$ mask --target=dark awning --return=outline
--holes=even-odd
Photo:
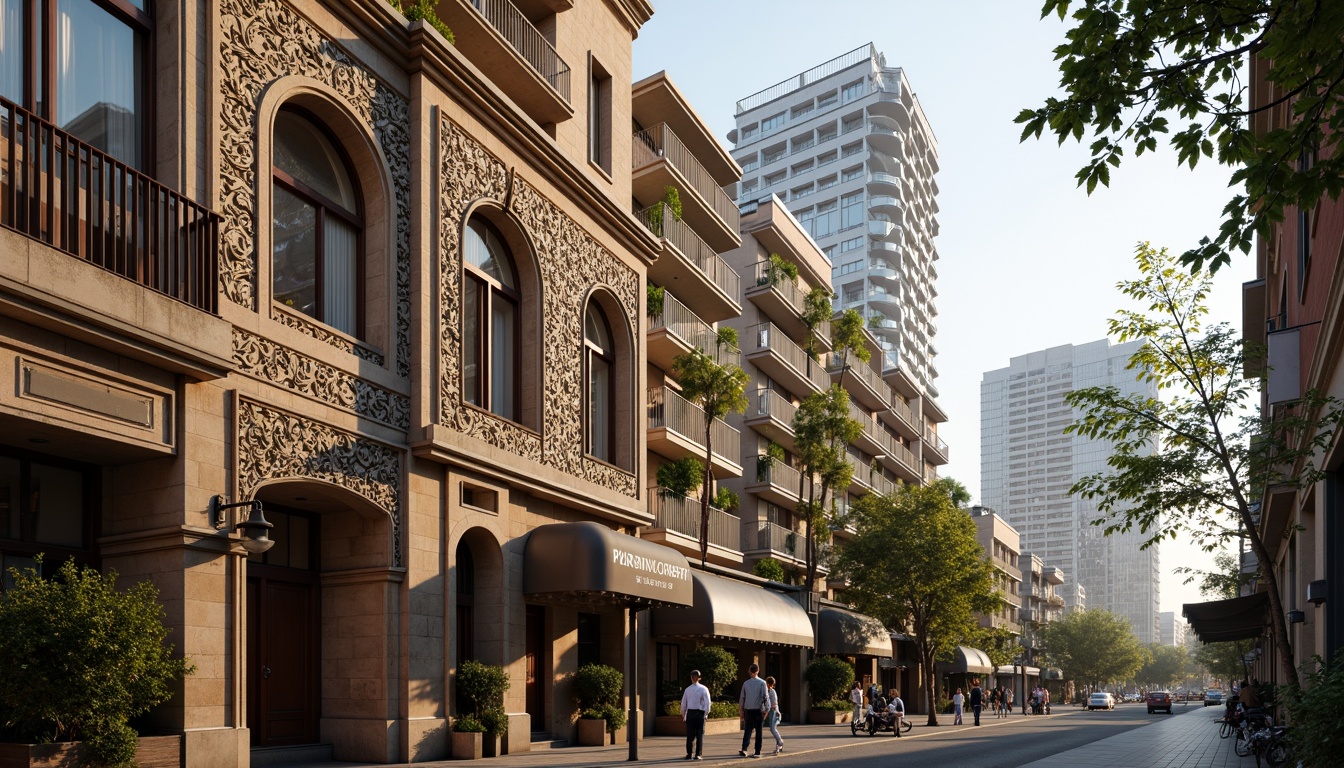
[[[1207,643],[1254,638],[1262,635],[1268,606],[1268,595],[1260,592],[1246,596],[1211,602],[1184,604],[1183,614],[1202,642]]]
[[[812,627],[806,612],[799,604],[782,593],[751,584],[698,571],[691,571],[695,603],[689,608],[657,608],[652,611],[652,635],[658,637],[731,639],[785,646],[813,647]]]
[[[821,606],[817,621],[817,653],[825,655],[893,657],[891,633],[875,618],[833,606]]]
[[[531,531],[524,545],[523,560],[523,593],[530,598],[562,603],[619,605],[623,606],[690,605],[692,601],[690,569],[684,556],[674,550],[617,532],[592,522],[546,524]]]
[[[956,674],[960,673],[975,674],[991,674],[995,669],[989,658],[983,651],[963,646],[958,646],[953,653],[953,660],[949,662],[937,662],[937,670],[943,674]]]

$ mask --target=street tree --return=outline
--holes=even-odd
[[[1014,664],[1014,659],[1022,654],[1018,636],[1006,627],[981,627],[977,626],[966,636],[964,645],[982,650],[996,667]]]
[[[1095,609],[1070,614],[1045,626],[1043,633],[1045,656],[1052,664],[1061,668],[1067,677],[1093,687],[1133,678],[1145,662],[1145,652],[1125,619],[1107,611]]]
[[[942,489],[949,497],[955,506],[960,509],[965,509],[973,497],[963,483],[949,476],[943,476],[936,479],[931,485]]]
[[[845,459],[845,445],[858,438],[862,426],[849,417],[847,393],[836,383],[823,391],[810,394],[801,403],[795,413],[792,424],[795,435],[795,448],[800,464],[798,512],[805,525],[805,586],[810,593],[814,587],[818,562],[818,545],[828,533],[826,506],[826,490],[831,487],[848,487],[853,468]]]
[[[1204,158],[1234,168],[1230,186],[1241,187],[1224,208],[1219,230],[1181,257],[1196,270],[1207,263],[1212,271],[1229,262],[1232,249],[1249,252],[1256,234],[1267,234],[1269,224],[1283,220],[1286,205],[1310,210],[1321,197],[1336,198],[1344,188],[1344,156],[1331,138],[1344,130],[1344,4],[1327,0],[1177,0],[1159,3],[1124,0],[1045,0],[1041,14],[1072,19],[1066,42],[1055,49],[1064,95],[1048,97],[1042,106],[1022,110],[1015,121],[1023,125],[1022,140],[1049,132],[1062,142],[1091,134],[1090,159],[1075,175],[1090,195],[1098,184],[1109,186],[1111,169],[1119,167],[1127,150],[1137,156],[1157,149],[1159,139],[1175,149],[1178,163],[1194,167]],[[1247,107],[1250,82],[1262,79],[1270,98],[1252,110]],[[1267,130],[1261,119],[1271,111],[1284,109],[1292,116],[1285,126]]]
[[[1155,643],[1147,645],[1144,663],[1134,677],[1135,681],[1143,685],[1165,688],[1187,675],[1191,662],[1191,655],[1183,648]]]
[[[934,662],[949,655],[975,628],[975,614],[996,611],[1002,604],[994,586],[991,563],[976,539],[976,528],[969,516],[954,507],[947,495],[937,488],[903,485],[889,495],[869,494],[854,504],[853,514],[857,533],[838,554],[834,572],[849,579],[846,596],[859,610],[880,620],[887,627],[906,630],[913,638],[924,674],[929,715],[928,725],[937,725],[937,677]]]
[[[1317,482],[1323,473],[1311,460],[1330,442],[1342,414],[1336,403],[1308,391],[1299,402],[1279,405],[1261,415],[1252,407],[1259,385],[1242,377],[1248,354],[1240,335],[1225,323],[1206,325],[1211,278],[1182,269],[1175,258],[1144,243],[1136,251],[1140,278],[1119,283],[1120,290],[1141,308],[1121,311],[1109,323],[1109,335],[1123,341],[1144,340],[1127,365],[1141,379],[1155,384],[1161,396],[1125,395],[1113,386],[1075,390],[1065,399],[1081,415],[1065,431],[1110,444],[1109,469],[1078,480],[1070,492],[1095,501],[1105,517],[1093,522],[1110,534],[1138,529],[1145,537],[1143,548],[1185,532],[1211,552],[1237,537],[1244,537],[1257,558],[1269,598],[1271,625],[1285,681],[1297,681],[1278,581],[1251,508],[1266,487],[1302,486]],[[1251,351],[1252,364],[1262,357]]]
[[[1239,640],[1201,644],[1193,651],[1193,662],[1209,673],[1214,678],[1224,684],[1240,679],[1248,679],[1249,669],[1244,657],[1252,647],[1252,642]]]
[[[1187,574],[1186,583],[1199,580],[1201,594],[1212,599],[1229,599],[1240,595],[1242,586],[1250,582],[1257,574],[1242,572],[1238,558],[1229,552],[1223,551],[1215,555],[1213,568],[1207,571],[1186,567],[1177,568],[1175,572]],[[1249,672],[1245,657],[1254,645],[1250,639],[1199,644],[1192,654],[1193,662],[1205,670],[1216,679],[1226,683],[1233,680],[1249,678]]]
[[[701,519],[699,539],[702,568],[707,560],[710,505],[714,475],[712,460],[712,441],[714,421],[732,413],[744,413],[748,404],[745,389],[751,378],[737,363],[728,359],[729,350],[736,351],[738,344],[737,332],[733,327],[719,329],[715,338],[715,348],[713,356],[699,348],[674,358],[673,366],[684,397],[701,408],[703,413],[705,454],[704,461],[706,476],[701,495]]]

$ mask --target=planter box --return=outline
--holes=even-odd
[[[482,745],[483,757],[487,758],[500,756],[505,754],[501,737],[497,735],[488,733],[483,734]]]
[[[607,722],[603,720],[586,719],[580,718],[578,722],[578,729],[577,746],[605,746],[607,742]]]
[[[74,765],[79,756],[80,746],[78,742],[48,744],[0,744],[0,768],[46,768],[50,766]],[[141,768],[181,768],[181,735],[143,737],[139,739],[135,759]]]
[[[686,737],[686,725],[679,715],[665,716],[655,718],[655,735]],[[719,718],[705,720],[705,736],[730,733],[739,733],[742,729],[742,722],[736,718]]]
[[[454,731],[451,735],[451,758],[457,760],[470,759],[481,759],[483,755],[483,733],[467,733]]]
[[[808,709],[807,720],[808,724],[827,725],[836,725],[850,722],[852,718],[852,712],[848,710],[844,711],[835,711],[824,709]]]

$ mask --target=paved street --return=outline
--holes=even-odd
[[[1075,708],[1059,709],[1049,717],[982,718],[983,725],[925,727],[920,716],[913,730],[898,740],[889,734],[872,737],[850,735],[848,727],[788,726],[780,729],[786,743],[786,753],[758,760],[737,757],[740,735],[722,735],[706,738],[705,766],[768,764],[783,768],[790,766],[917,765],[922,766],[992,768],[1100,768],[1120,765],[1129,768],[1252,768],[1254,759],[1235,757],[1232,740],[1221,740],[1213,720],[1218,711],[1195,704],[1176,708],[1174,716],[1148,715],[1142,704],[1126,704],[1112,711],[1089,712]],[[559,766],[628,766],[626,745],[601,748],[565,748],[494,758],[484,763],[492,768]],[[640,743],[640,764],[684,763],[682,740],[655,736]],[[356,768],[354,763],[333,763],[323,768]],[[773,750],[767,731],[765,753]],[[443,766],[451,763],[422,763],[417,766]]]

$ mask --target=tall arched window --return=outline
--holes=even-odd
[[[463,237],[463,256],[465,273],[463,305],[463,396],[466,401],[510,420],[520,421],[519,386],[520,346],[519,342],[520,292],[515,264],[499,231],[482,217],[470,218]]]
[[[358,191],[345,158],[324,130],[298,112],[283,110],[276,117],[274,133],[273,194],[273,278],[274,300],[356,338],[362,334],[361,289],[361,235],[363,227]]]
[[[584,366],[585,418],[585,451],[594,457],[610,463],[615,463],[614,414],[615,405],[614,390],[614,367],[615,351],[610,327],[602,311],[595,302],[590,302],[585,318]]]

